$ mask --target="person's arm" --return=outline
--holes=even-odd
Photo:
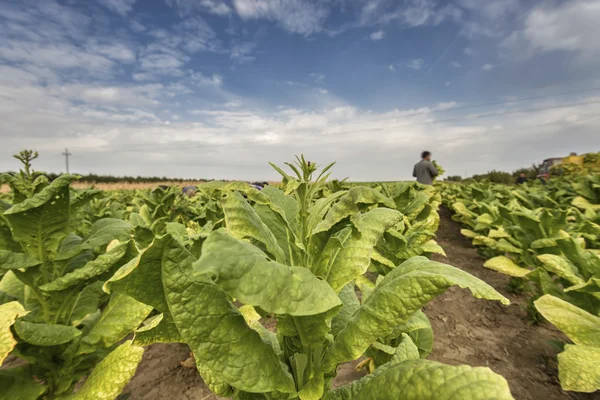
[[[415,177],[417,177],[416,168],[416,164],[413,168],[413,175],[412,173],[413,177],[417,178]]]
[[[435,177],[439,175],[438,171],[435,167],[432,162],[429,162],[428,165],[429,172],[430,172],[432,177]]]

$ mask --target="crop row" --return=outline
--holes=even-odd
[[[563,389],[584,392],[593,392],[600,389],[600,264],[600,175],[554,178],[547,185],[537,184],[514,187],[487,183],[447,184],[442,186],[443,202],[454,212],[453,219],[466,226],[460,233],[472,240],[473,245],[487,258],[486,267],[511,276],[513,287],[528,291],[531,299],[530,313],[535,320],[541,315],[566,334],[571,341],[558,356],[560,381]]]

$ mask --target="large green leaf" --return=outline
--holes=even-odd
[[[11,327],[14,324],[17,317],[22,316],[26,313],[22,305],[18,301],[14,301],[1,305],[0,306],[0,365],[11,351],[17,343],[12,334]]]
[[[312,230],[312,235],[329,230],[336,224],[342,220],[361,211],[361,204],[371,205],[376,204],[381,204],[391,208],[395,208],[395,203],[390,199],[373,189],[362,186],[351,188],[347,193],[340,197],[338,202],[328,211],[324,219]]]
[[[114,240],[118,240],[126,242],[130,239],[133,226],[126,221],[120,219],[110,218],[104,218],[97,221],[91,226],[89,234],[87,238],[76,245],[67,247],[61,246],[61,251],[57,259],[67,259],[72,257],[82,251],[88,249],[93,249],[105,245]]]
[[[3,214],[8,221],[12,229],[14,238],[20,242],[27,254],[43,262],[50,257],[54,257],[60,242],[68,233],[69,227],[69,184],[78,177],[70,175],[61,175],[37,194],[12,207]]]
[[[360,307],[360,301],[356,295],[354,285],[352,284],[347,284],[340,292],[338,295],[342,303],[342,307],[337,315],[334,316],[331,323],[331,333],[335,336],[344,328],[346,324]]]
[[[87,263],[81,268],[77,269],[58,278],[53,281],[41,286],[40,289],[46,291],[59,291],[64,290],[98,276],[110,270],[111,267],[121,260],[129,248],[127,247],[134,246],[132,241],[119,244],[106,253],[101,255],[97,258]]]
[[[600,347],[596,346],[580,345],[571,345],[567,344],[564,351],[558,355],[559,368],[559,378],[562,388],[565,390],[591,393],[600,390]]]
[[[498,256],[488,260],[484,263],[484,267],[494,270],[501,273],[515,277],[524,277],[533,271],[528,269],[518,266],[514,261],[507,257],[503,256]]]
[[[381,238],[384,232],[388,229],[396,225],[402,218],[402,214],[398,211],[384,208],[378,208],[365,213],[362,218],[364,228],[362,232],[353,231],[351,237],[346,240],[342,249],[338,252],[334,262],[332,264],[327,279],[328,282],[337,293],[348,283],[353,280],[358,276],[366,272],[370,264],[374,247]]]
[[[85,317],[97,311],[101,303],[104,296],[106,296],[102,289],[102,282],[98,281],[85,287],[77,294],[71,311],[67,318],[67,320],[74,326],[78,326]]]
[[[64,398],[64,400],[112,400],[116,398],[134,375],[138,365],[142,358],[144,350],[141,346],[132,345],[131,341],[127,341],[114,350],[96,366],[81,388],[75,393]]]
[[[567,259],[561,256],[550,254],[544,254],[537,257],[542,263],[544,268],[548,271],[553,273],[562,278],[567,280],[573,285],[579,285],[584,283],[584,281],[581,277],[577,275],[577,268]]]
[[[107,306],[103,311],[100,319],[82,340],[87,345],[91,347],[96,346],[101,346],[108,347],[120,341],[140,325],[152,310],[152,307],[142,303],[131,297],[125,294],[119,293],[113,293]],[[87,346],[82,350],[87,352]]]
[[[168,313],[162,313],[148,319],[143,326],[136,330],[134,344],[143,346],[147,346],[154,343],[177,343],[183,341],[176,326],[172,316]]]
[[[221,230],[212,233],[206,240],[203,246],[202,256],[195,265],[197,271],[210,275],[220,288],[244,304],[257,306],[266,311],[277,314],[286,314],[294,316],[303,316],[320,314],[342,304],[336,294],[326,282],[317,278],[307,268],[299,267],[290,267],[269,259],[266,254],[253,245],[235,238]],[[285,296],[280,295],[285,292]]]
[[[279,262],[285,262],[285,255],[272,232],[261,220],[254,209],[248,203],[239,192],[231,192],[226,195],[222,201],[223,209],[225,216],[226,225],[232,235],[240,239],[247,238],[252,238],[264,244],[268,252]]]
[[[351,399],[356,400],[394,400],[407,397],[418,400],[448,400],[452,399],[479,400],[503,400],[513,399],[507,381],[502,377],[486,367],[450,366],[427,360],[408,360],[388,368],[365,384]]]
[[[327,354],[325,365],[332,367],[338,363],[358,358],[376,339],[391,334],[396,326],[408,320],[410,316],[432,299],[454,285],[469,289],[476,298],[502,301],[503,304],[509,304],[508,300],[483,281],[459,269],[421,257],[414,257],[390,272],[375,288],[373,292],[358,311],[339,334]]]
[[[15,333],[24,341],[30,344],[38,346],[54,346],[67,343],[80,336],[82,332],[75,327],[55,324],[32,323],[20,320],[17,320],[14,325]]]
[[[174,261],[173,257],[182,253],[171,254],[170,250],[174,247],[169,243],[174,240],[169,234],[163,237],[155,239],[152,244],[136,257],[124,265],[105,283],[104,288],[107,292],[115,291],[127,294],[141,302],[152,306],[162,312],[169,311],[162,287],[162,267],[163,259],[170,259]]]
[[[565,301],[550,295],[544,295],[535,301],[535,306],[540,313],[549,321],[568,336],[574,343],[579,344],[600,346],[600,317],[591,314]]]
[[[240,390],[255,393],[278,391],[289,393],[295,392],[295,386],[292,378],[286,367],[280,362],[272,347],[263,341],[258,333],[249,327],[237,309],[229,300],[225,292],[218,287],[206,276],[194,272],[192,265],[193,257],[173,239],[168,244],[172,257],[165,258],[162,267],[162,280],[168,305],[181,336],[194,352],[199,371],[205,380],[214,381],[223,389],[223,381]],[[157,288],[150,289],[146,286],[146,290],[155,292]]]
[[[0,250],[0,270],[21,269],[21,268],[25,269],[39,265],[41,262],[35,258],[23,253],[16,253],[11,251],[5,250]]]

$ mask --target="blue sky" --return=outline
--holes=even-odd
[[[359,180],[408,179],[421,150],[429,149],[450,174],[466,175],[494,169],[512,170],[556,155],[600,150],[600,25],[600,0],[543,1],[497,0],[476,1],[390,0],[2,0],[0,14],[0,171],[17,167],[10,155],[23,147],[40,150],[39,170],[64,171],[61,153],[66,146],[72,153],[72,171],[87,173],[252,179],[276,178],[266,161],[281,163],[300,153],[321,163],[338,160],[335,175]]]

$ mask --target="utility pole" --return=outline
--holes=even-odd
[[[70,152],[69,154],[68,148],[65,148],[65,152],[61,154],[65,156],[66,166],[66,173],[69,174],[69,156],[73,155]]]

